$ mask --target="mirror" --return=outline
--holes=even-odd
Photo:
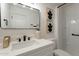
[[[25,28],[34,29],[32,28],[37,29],[41,28],[40,27],[40,11],[37,9],[24,5],[20,3],[15,4],[11,3],[1,3],[1,28]]]

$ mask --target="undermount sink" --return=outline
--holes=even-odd
[[[28,40],[30,41],[18,42],[14,42],[12,45],[12,50],[21,49],[22,48],[29,47],[35,44],[37,42],[34,40]]]

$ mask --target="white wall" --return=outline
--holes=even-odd
[[[11,36],[11,40],[16,40],[17,39],[17,37],[22,37],[23,35],[26,35],[26,36],[32,36],[33,35],[34,37],[36,30],[32,30],[32,29],[30,30],[29,29],[2,29],[2,28],[0,28],[0,41],[2,43],[2,41],[4,36],[9,35]],[[46,24],[47,24],[47,21],[46,20],[47,20],[46,8],[48,7],[50,8],[52,7],[53,10],[56,7],[49,4],[50,5],[36,4],[36,5],[34,5],[35,8],[39,9],[41,13],[41,20],[40,20],[41,21],[41,29],[40,29],[41,34],[40,34],[41,38],[44,38],[46,34],[47,35],[47,31],[46,28],[47,27]],[[50,6],[51,6],[51,7]]]

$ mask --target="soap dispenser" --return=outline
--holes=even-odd
[[[3,40],[3,48],[7,48],[10,44],[10,36],[5,36]]]

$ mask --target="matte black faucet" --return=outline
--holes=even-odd
[[[26,35],[23,36],[23,41],[26,41]]]

